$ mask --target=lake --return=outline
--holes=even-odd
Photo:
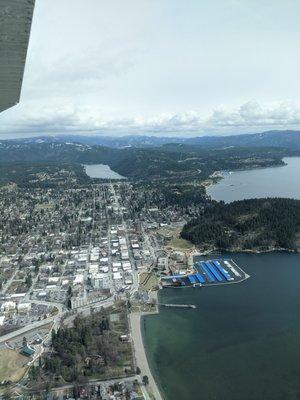
[[[87,175],[92,178],[111,179],[127,179],[116,172],[112,170],[111,169],[108,165],[100,164],[94,164],[90,165],[84,165],[85,169]]]
[[[273,197],[284,197],[300,199],[300,157],[288,157],[283,160],[288,164],[285,166],[242,171],[226,172],[223,173],[224,179],[221,180],[216,184],[210,187],[207,191],[214,199],[229,202],[246,198]]]
[[[190,304],[197,304],[197,310],[180,309],[161,309],[160,314],[144,318],[142,327],[150,366],[166,400],[187,400],[191,399],[216,400],[300,400],[300,298],[299,293],[300,271],[300,254],[272,253],[262,255],[236,254],[229,254],[251,277],[243,283],[199,289],[166,289],[160,292],[160,302]]]

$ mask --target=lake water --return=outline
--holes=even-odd
[[[224,178],[207,190],[208,194],[217,200],[224,200],[225,202],[229,202],[246,198],[273,197],[286,197],[300,199],[300,157],[291,157],[283,159],[287,164],[286,166],[242,171],[228,172],[223,174]]]
[[[166,400],[300,400],[300,254],[283,253],[251,254],[228,254],[252,277],[240,284],[198,289],[168,289],[160,292],[160,302],[195,304],[199,307],[195,310],[181,309],[161,309],[159,315],[148,316],[143,319],[142,328],[149,362],[155,378]],[[236,172],[226,175],[224,180],[210,188],[209,192],[214,198],[228,202],[246,198],[274,196],[300,198],[300,158],[287,158],[288,166]]]
[[[108,165],[100,164],[95,164],[91,165],[84,165],[85,169],[87,175],[92,178],[111,179],[127,179],[116,172],[112,170],[111,169]]]
[[[143,333],[150,365],[166,400],[300,400],[300,298],[299,294],[300,272],[300,254],[272,253],[263,255],[237,254],[229,255],[252,277],[243,283],[199,289],[165,289],[160,294],[160,302],[194,304],[198,306],[197,310],[161,309],[160,314],[143,318]]]

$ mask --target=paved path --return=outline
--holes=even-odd
[[[152,374],[149,366],[144,346],[143,341],[141,330],[141,314],[137,313],[130,314],[131,335],[133,340],[135,353],[136,362],[137,366],[141,369],[141,376],[147,375],[149,379],[149,388],[151,392],[154,396],[155,400],[163,400]]]

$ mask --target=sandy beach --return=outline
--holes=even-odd
[[[133,342],[136,361],[137,366],[141,369],[141,377],[147,375],[149,379],[149,383],[148,388],[149,392],[153,395],[155,400],[163,400],[152,374],[149,366],[144,346],[143,341],[141,330],[141,313],[130,313],[131,334]]]

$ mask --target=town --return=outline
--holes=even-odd
[[[157,312],[157,293],[160,283],[160,277],[175,273],[186,273],[193,248],[189,243],[179,238],[178,234],[185,221],[183,213],[171,208],[163,212],[157,207],[148,207],[138,200],[144,193],[137,191],[129,181],[118,181],[68,188],[57,186],[50,188],[22,188],[12,185],[3,186],[0,192],[1,215],[0,274],[1,281],[0,313],[0,350],[4,357],[0,358],[6,363],[6,357],[11,361],[5,371],[0,387],[13,394],[36,393],[46,389],[45,382],[52,382],[50,387],[57,387],[59,391],[52,390],[52,395],[59,393],[68,397],[74,389],[71,378],[53,377],[45,367],[53,351],[53,333],[72,326],[78,316],[89,319],[98,314],[102,322],[104,308],[112,329],[118,319],[124,320],[117,335],[121,346],[127,346],[127,352],[122,364],[109,372],[102,369],[99,377],[111,378],[118,388],[116,398],[123,398],[123,392],[129,393],[132,398],[137,398],[147,392],[142,380],[147,380],[147,375],[138,376],[137,371],[141,374],[132,346],[130,320],[127,315],[131,312]],[[111,398],[111,386],[103,384],[90,388],[90,379],[88,388],[75,389],[91,396],[91,389],[96,398],[106,399]],[[40,371],[38,380],[36,370]],[[93,374],[94,382],[98,381]]]

